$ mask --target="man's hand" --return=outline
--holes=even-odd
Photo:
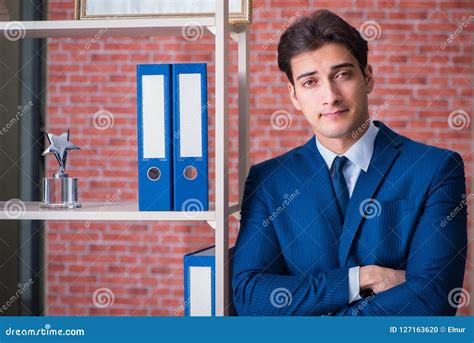
[[[389,289],[405,282],[405,270],[396,270],[388,268],[381,267],[376,265],[370,265],[368,266],[364,266],[360,268],[359,278],[360,282],[360,289],[370,289],[376,294],[385,291]]]

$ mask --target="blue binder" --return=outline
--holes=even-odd
[[[208,211],[208,143],[207,120],[207,65],[203,63],[193,64],[172,64],[173,112],[173,158],[174,190],[174,211]]]
[[[215,246],[211,246],[184,256],[184,304],[185,316],[215,316]],[[233,302],[232,291],[232,286],[230,280],[232,280],[232,270],[234,247],[229,249],[229,315],[233,317],[237,315]]]
[[[170,102],[171,90],[171,66],[167,64],[153,64],[149,65],[137,65],[137,122],[138,144],[138,202],[140,211],[172,211],[172,186],[172,120],[171,113],[172,107]]]
[[[184,256],[184,293],[185,298],[184,302],[185,316],[215,316],[215,246],[209,247]]]

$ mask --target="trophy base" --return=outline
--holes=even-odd
[[[43,178],[43,201],[40,205],[40,208],[63,209],[74,209],[82,206],[82,204],[78,202],[77,182],[77,178],[61,177],[63,178]]]

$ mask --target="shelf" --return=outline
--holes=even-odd
[[[185,27],[189,27],[188,35],[190,36],[189,41],[193,40],[192,38],[203,34],[207,31],[206,27],[210,27],[215,26],[215,17],[191,17],[187,18],[132,19],[83,20],[69,20],[6,22],[0,22],[0,26],[1,36],[8,37],[17,37],[21,36],[35,38],[62,37],[75,37],[114,36],[182,36]],[[229,30],[237,32],[239,27],[229,24]],[[192,27],[196,27],[197,29],[191,30]]]
[[[11,206],[12,214],[8,214],[5,208],[6,202],[0,202],[0,220],[64,220],[115,221],[161,221],[216,221],[216,216],[214,210],[198,212],[164,211],[143,212],[138,211],[137,202],[123,203],[88,202],[82,203],[82,207],[75,209],[43,209],[39,207],[40,202],[16,202]],[[238,216],[239,204],[232,204],[229,208],[230,214]]]

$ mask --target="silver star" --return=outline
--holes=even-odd
[[[42,155],[50,154],[53,153],[58,161],[60,168],[60,173],[64,173],[66,166],[67,152],[71,150],[81,150],[79,147],[73,144],[69,140],[69,129],[68,131],[58,136],[50,133],[46,132],[46,136],[50,144],[50,146],[44,151]]]

